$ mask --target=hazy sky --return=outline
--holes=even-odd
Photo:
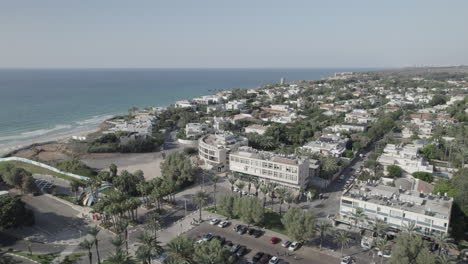
[[[184,0],[24,0],[0,0],[0,67],[281,67],[393,67],[426,64],[468,64],[468,0],[316,0]]]

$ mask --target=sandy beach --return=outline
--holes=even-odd
[[[40,137],[34,139],[24,140],[20,142],[14,142],[0,145],[0,157],[7,154],[20,149],[26,148],[34,144],[42,144],[50,142],[54,142],[63,143],[69,140],[74,136],[85,136],[92,133],[99,131],[98,125],[97,127],[66,132],[62,134],[58,134]]]

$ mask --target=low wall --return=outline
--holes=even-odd
[[[194,147],[197,147],[198,145],[198,140],[190,140],[178,139],[178,142],[181,144],[190,146]]]
[[[81,180],[88,180],[88,177],[77,175],[72,173],[66,172],[61,171],[54,167],[50,166],[46,164],[31,160],[25,158],[15,157],[9,157],[7,158],[0,158],[0,162],[5,161],[18,161],[30,164],[47,169],[61,174],[67,175],[67,176]]]

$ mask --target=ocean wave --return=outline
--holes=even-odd
[[[92,118],[80,121],[75,121],[74,123],[81,126],[88,125],[94,125],[99,124],[108,119],[112,118],[115,115],[100,115],[98,116],[93,116]]]
[[[50,134],[57,131],[65,130],[69,130],[73,128],[73,126],[71,125],[56,125],[55,127],[48,129],[40,129],[32,131],[24,132],[17,135],[6,136],[0,137],[0,141],[12,141],[21,139],[25,139],[38,137]]]

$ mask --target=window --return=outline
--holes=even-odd
[[[380,212],[381,210],[381,208],[379,207],[377,207],[377,212]]]
[[[350,204],[351,206],[352,203],[353,202],[348,200],[342,199],[342,203],[346,204]]]

